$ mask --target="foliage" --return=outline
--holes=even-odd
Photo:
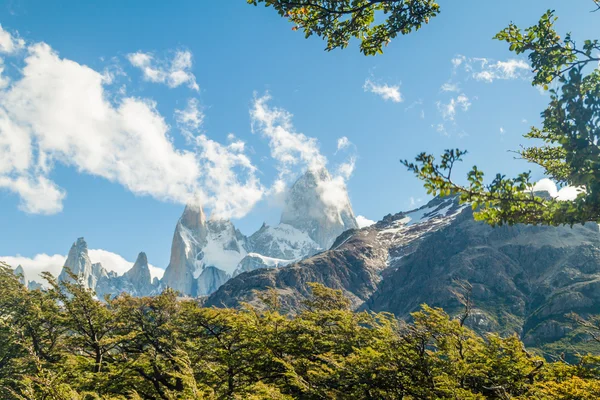
[[[530,173],[523,173],[512,179],[498,173],[489,185],[484,183],[484,173],[475,166],[467,175],[467,184],[461,185],[453,179],[452,172],[457,162],[462,161],[466,151],[458,150],[446,150],[439,162],[430,154],[422,153],[416,158],[416,162],[403,161],[404,165],[424,182],[429,194],[441,194],[458,193],[462,202],[470,202],[475,209],[480,208],[475,217],[494,225],[521,223],[554,225],[584,223],[590,221],[600,221],[600,148],[597,143],[600,138],[600,71],[598,67],[600,44],[597,40],[587,40],[579,47],[569,33],[562,39],[554,29],[555,17],[553,11],[548,11],[541,18],[538,24],[523,30],[512,24],[497,34],[495,38],[508,43],[510,50],[518,54],[527,54],[533,71],[533,84],[547,91],[552,83],[557,87],[549,90],[550,102],[546,110],[541,114],[543,121],[541,129],[533,126],[525,138],[541,140],[544,144],[524,148],[517,153],[521,158],[540,166],[545,174],[560,184],[578,187],[581,191],[574,201],[562,201],[535,193],[530,178]]]
[[[383,52],[383,47],[399,34],[405,35],[419,29],[439,13],[439,5],[433,0],[280,0],[246,0],[250,4],[257,5],[262,2],[267,7],[273,7],[280,16],[288,18],[294,25],[293,30],[303,30],[307,38],[314,34],[323,37],[327,42],[326,50],[330,51],[336,48],[343,48],[347,47],[351,39],[355,38],[361,41],[360,50],[366,55],[374,55]]]
[[[50,289],[27,291],[8,267],[0,266],[0,383],[0,398],[7,399],[318,399],[588,399],[597,398],[600,392],[600,358],[586,355],[575,365],[560,362],[547,362],[527,351],[517,337],[479,336],[463,325],[461,318],[451,318],[444,311],[426,306],[414,313],[411,324],[399,321],[388,313],[352,312],[342,293],[317,284],[312,285],[312,295],[305,303],[305,309],[293,317],[278,313],[274,290],[264,294],[268,304],[260,309],[247,304],[241,309],[202,308],[194,299],[181,300],[171,289],[153,298],[135,298],[126,294],[101,302],[79,282],[56,282],[49,277]]]

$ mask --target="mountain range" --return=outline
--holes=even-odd
[[[355,310],[386,311],[406,319],[424,303],[442,308],[454,316],[464,311],[464,299],[468,298],[471,311],[466,323],[481,333],[518,334],[528,346],[541,346],[578,335],[566,314],[573,312],[583,314],[600,313],[600,237],[598,224],[592,223],[570,227],[527,226],[523,225],[492,227],[474,220],[472,207],[460,205],[455,197],[436,198],[418,209],[388,215],[373,225],[359,229],[346,193],[335,205],[327,201],[321,189],[333,179],[325,169],[306,173],[290,188],[278,226],[264,225],[252,235],[244,236],[231,221],[207,218],[200,204],[188,204],[176,225],[171,246],[171,257],[162,279],[152,279],[146,254],[140,253],[133,267],[120,276],[91,261],[84,240],[78,238],[69,252],[65,266],[100,297],[126,292],[136,296],[151,296],[171,286],[185,296],[199,297],[205,306],[234,307],[246,302],[261,307],[257,292],[273,289],[279,294],[282,310],[293,313],[299,311],[310,292],[309,283],[316,282],[342,290]],[[64,268],[58,280],[73,279]],[[31,288],[39,287],[35,282],[23,282]]]

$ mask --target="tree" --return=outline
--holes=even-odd
[[[72,354],[82,354],[91,361],[91,371],[96,374],[100,373],[105,363],[105,356],[110,352],[115,349],[118,344],[118,337],[116,333],[119,325],[109,304],[104,304],[95,298],[94,292],[87,288],[76,275],[67,270],[73,282],[65,281],[58,282],[50,273],[45,273],[44,277],[52,287],[52,292],[62,304],[65,312],[65,325],[72,334],[69,335],[68,346]]]
[[[476,218],[494,225],[521,223],[554,225],[584,223],[590,221],[600,221],[600,121],[600,72],[598,68],[600,44],[597,40],[587,40],[579,47],[569,33],[562,39],[554,29],[556,18],[553,11],[548,10],[541,18],[538,24],[523,30],[512,24],[496,35],[495,39],[507,42],[511,51],[520,54],[527,54],[534,74],[532,84],[547,91],[552,83],[558,87],[549,90],[550,102],[546,110],[542,112],[543,123],[541,128],[534,127],[524,136],[529,139],[541,140],[543,144],[524,148],[517,153],[520,157],[541,167],[545,174],[561,185],[575,186],[581,190],[575,201],[561,201],[534,193],[530,172],[523,173],[512,179],[498,173],[489,185],[484,183],[484,173],[475,166],[467,175],[467,184],[461,185],[454,180],[452,173],[456,163],[462,161],[466,151],[458,149],[446,150],[438,163],[431,154],[423,153],[416,158],[416,162],[402,161],[405,166],[424,182],[428,193],[444,195],[458,192],[461,201],[471,203],[474,209],[479,207]]]
[[[267,7],[273,7],[281,16],[286,17],[294,24],[293,30],[303,29],[306,38],[314,34],[323,37],[327,42],[325,50],[330,51],[336,48],[343,48],[347,47],[351,39],[355,38],[361,40],[360,51],[366,55],[374,55],[383,52],[383,47],[399,34],[406,35],[421,28],[423,24],[427,24],[430,19],[438,15],[440,6],[433,0],[246,0],[250,4],[257,5],[262,2]]]

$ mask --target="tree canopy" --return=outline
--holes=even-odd
[[[541,167],[545,174],[561,185],[573,186],[579,189],[578,197],[572,201],[563,201],[534,192],[530,172],[525,172],[512,179],[498,173],[489,184],[485,182],[484,173],[475,166],[468,172],[466,185],[458,183],[452,173],[456,163],[462,161],[467,152],[459,149],[448,150],[437,160],[433,155],[426,153],[418,155],[415,162],[403,161],[404,165],[424,182],[428,193],[441,195],[459,193],[462,201],[471,203],[474,208],[480,208],[475,217],[494,225],[521,223],[554,225],[584,223],[590,221],[600,221],[600,73],[598,66],[600,46],[599,40],[586,40],[580,47],[568,33],[562,38],[554,28],[556,17],[550,9],[540,19],[538,24],[523,30],[511,24],[494,37],[509,44],[509,49],[517,54],[527,54],[533,73],[532,84],[550,92],[549,106],[541,114],[543,121],[541,127],[532,127],[524,138],[539,140],[541,144],[523,148],[517,152],[519,157]]]
[[[361,41],[360,50],[366,55],[374,55],[383,52],[383,47],[400,34],[404,35],[419,29],[432,18],[438,15],[440,8],[437,1],[429,0],[246,0],[250,4],[257,5],[262,2],[266,7],[273,7],[280,15],[289,19],[294,25],[292,30],[302,30],[307,38],[315,34],[322,37],[327,41],[326,50],[330,51],[336,48],[343,48],[347,47],[351,39],[355,38]]]
[[[37,400],[118,399],[403,399],[595,399],[600,396],[600,358],[583,354],[575,365],[560,360],[549,362],[525,348],[517,336],[503,338],[493,334],[481,337],[465,326],[463,316],[451,317],[442,310],[424,305],[412,315],[412,323],[401,321],[386,313],[353,312],[341,291],[312,283],[312,296],[306,300],[304,309],[292,317],[278,312],[277,291],[264,292],[265,305],[246,305],[240,309],[203,308],[197,299],[181,299],[170,289],[155,297],[136,298],[126,294],[101,302],[80,282],[60,283],[50,279],[50,289],[28,291],[8,267],[0,267],[0,398]],[[596,333],[598,327],[585,322]]]

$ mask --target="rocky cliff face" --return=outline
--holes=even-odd
[[[78,238],[69,251],[68,256],[63,269],[58,278],[59,281],[72,281],[71,277],[67,274],[67,268],[82,281],[87,288],[95,290],[97,284],[100,279],[108,277],[108,274],[101,264],[99,263],[92,264],[88,254],[88,248],[84,238]]]
[[[458,313],[463,308],[453,293],[459,281],[467,281],[472,287],[471,297],[475,308],[469,323],[480,332],[492,331],[504,334],[519,333],[527,346],[537,346],[560,339],[572,328],[565,315],[570,312],[600,312],[600,240],[597,224],[591,223],[584,226],[565,227],[517,226],[492,228],[482,223],[474,222],[469,208],[453,224],[425,239],[419,248],[397,262],[377,290],[363,306],[375,311],[388,311],[405,318],[423,303],[441,307],[452,313]]]

